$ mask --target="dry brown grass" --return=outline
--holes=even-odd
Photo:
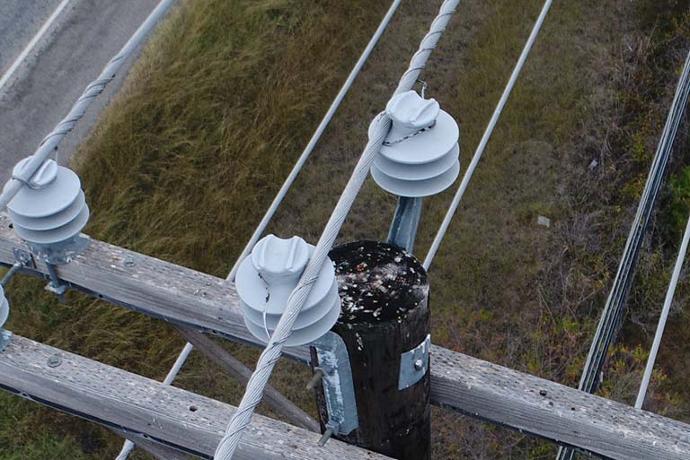
[[[150,45],[125,89],[81,151],[79,167],[94,215],[88,231],[95,237],[221,276],[227,272],[386,8],[386,1],[187,0]],[[570,384],[575,382],[620,249],[622,228],[633,198],[607,192],[603,199],[594,199],[598,190],[610,190],[612,179],[618,179],[628,156],[609,152],[610,129],[624,110],[618,96],[634,66],[626,45],[637,29],[628,1],[556,2],[431,272],[434,342],[460,351]],[[381,109],[441,1],[409,1],[403,7],[274,221],[271,230],[282,235],[298,234],[314,242],[366,139],[367,122]],[[542,0],[465,0],[428,68],[429,93],[462,121],[462,161],[466,166],[540,8]],[[15,305],[11,327],[22,334],[160,379],[183,343],[167,325],[75,296],[68,307],[37,297],[38,283],[27,283],[10,291]],[[549,444],[445,412],[434,411],[434,458],[551,458],[555,449]],[[102,431],[43,410],[31,416],[29,406],[3,396],[1,408],[21,422],[19,432],[7,424],[0,427],[0,443],[7,446],[0,458],[47,458],[32,430],[40,424],[52,439],[64,437],[88,459],[113,456],[118,440]],[[395,201],[368,182],[342,232],[341,239],[384,238]],[[234,403],[243,389],[195,354],[177,384]],[[301,391],[307,370],[285,362],[274,378],[275,385],[308,410],[314,410],[310,395]],[[447,192],[427,201],[417,252],[423,255],[451,195]],[[248,363],[253,363],[257,351],[226,345]],[[537,215],[548,215],[554,223],[549,229],[536,225]],[[596,157],[600,168],[593,172],[586,167]]]

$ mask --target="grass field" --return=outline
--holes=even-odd
[[[627,227],[675,79],[679,53],[653,53],[655,46],[682,48],[686,27],[679,20],[661,36],[656,25],[682,1],[556,2],[457,216],[431,270],[434,343],[572,385],[576,382],[627,231]],[[83,180],[93,215],[87,231],[94,237],[224,277],[388,6],[386,1],[184,0],[148,46],[121,93],[80,151],[75,164]],[[298,234],[314,243],[365,142],[368,122],[381,109],[441,1],[406,1],[270,228],[282,237]],[[429,64],[427,93],[462,122],[462,166],[467,164],[541,6],[541,0],[465,0]],[[64,306],[42,293],[41,283],[21,280],[8,289],[13,305],[9,328],[17,333],[155,378],[162,378],[184,343],[169,326],[74,294]],[[2,394],[0,398],[0,459],[113,458],[121,441],[105,430]],[[553,445],[446,412],[434,411],[434,458],[553,458]],[[342,232],[341,240],[383,238],[396,201],[368,182]],[[629,330],[613,361],[604,394],[620,399],[629,398],[643,359],[639,330]],[[176,384],[236,404],[243,389],[195,353]],[[273,384],[308,411],[314,411],[311,395],[301,390],[308,375],[305,369],[285,361],[273,378]],[[447,192],[426,201],[417,253],[423,256],[453,192]],[[661,411],[680,401],[685,409],[690,399],[670,383],[657,405]],[[661,280],[668,256],[651,251],[643,266]],[[227,347],[252,366],[258,352],[228,343]],[[552,220],[550,228],[536,225],[540,214]],[[647,80],[655,83],[636,99]]]

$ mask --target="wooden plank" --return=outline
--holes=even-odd
[[[252,375],[252,371],[210,338],[201,333],[183,328],[178,328],[181,335],[199,351],[236,379],[243,385],[246,385]],[[296,426],[320,433],[320,424],[270,385],[267,385],[264,392],[264,401],[274,410],[287,418],[290,423]]]
[[[136,445],[142,440],[157,443],[204,458],[211,458],[235,407],[109,366],[15,335],[0,356],[0,387],[23,397],[124,432]],[[382,460],[386,457],[334,440],[327,443],[325,447],[318,446],[319,434],[315,433],[255,414],[251,426],[247,429],[235,458],[239,460],[278,459],[310,460],[317,459],[350,460],[361,459]],[[59,356],[59,365],[49,365],[48,360],[54,356]]]
[[[436,346],[432,346],[432,401],[441,406],[459,410],[463,413],[535,435],[563,444],[589,451],[604,457],[623,459],[690,459],[690,425],[679,422],[550,381],[490,363]]]
[[[432,346],[431,387],[432,403],[557,442],[615,458],[690,458],[690,426],[578,391],[574,389],[495,365],[436,346]],[[76,288],[140,312],[247,343],[257,343],[244,326],[234,285],[224,280],[94,240],[88,251],[68,265],[59,268],[59,275]],[[6,219],[0,216],[0,264],[14,264],[13,248],[23,246],[9,227]],[[285,349],[286,355],[304,362],[309,362],[309,351],[305,348]],[[45,267],[39,266],[33,274],[45,273]]]
[[[93,239],[88,249],[69,264],[57,267],[60,278],[72,288],[138,312],[196,330],[208,332],[249,344],[263,346],[245,327],[239,304],[239,298],[232,282],[99,241]],[[0,264],[13,264],[15,260],[13,252],[15,248],[25,249],[23,242],[16,236],[6,215],[0,214]],[[285,348],[285,354],[306,363],[311,359],[307,348]],[[39,261],[35,270],[28,271],[33,275],[47,276],[47,267]]]

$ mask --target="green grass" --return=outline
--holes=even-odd
[[[87,230],[91,236],[224,277],[388,6],[387,1],[186,0],[157,33],[122,92],[82,148],[76,162],[94,216]],[[624,33],[637,38],[638,26],[628,1],[556,2],[461,207],[431,270],[433,341],[476,356],[574,385],[623,242],[624,226],[635,193],[621,194],[618,185],[630,183],[628,150],[600,154],[610,128],[625,114],[625,75],[633,67],[619,41]],[[369,120],[382,108],[440,2],[406,2],[270,227],[282,236],[298,234],[314,243],[364,144]],[[541,0],[466,0],[429,64],[428,93],[462,122],[462,164],[466,166],[542,4]],[[9,288],[12,304],[11,330],[151,377],[162,378],[183,343],[169,326],[74,294],[64,306],[43,295],[39,282],[21,281]],[[7,414],[0,429],[0,451],[26,458],[50,458],[50,448],[75,448],[77,453],[58,458],[112,458],[120,440],[105,431],[2,394],[0,407]],[[434,411],[434,458],[551,458],[556,450],[549,444],[445,412]],[[341,240],[384,238],[395,201],[368,181],[342,231]],[[195,353],[177,384],[236,404],[243,389]],[[305,369],[285,361],[276,372],[272,383],[308,410],[314,410],[310,395],[301,390],[308,374]],[[423,256],[452,194],[448,192],[427,200],[417,253]],[[232,344],[225,345],[250,365],[258,352]],[[539,214],[554,221],[549,229],[536,225]],[[593,158],[604,160],[596,173],[586,168]],[[615,366],[616,375],[630,375],[634,368]],[[607,388],[608,395],[622,395],[618,388]],[[650,153],[642,141],[639,158]]]

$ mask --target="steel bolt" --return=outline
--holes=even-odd
[[[60,356],[56,355],[52,355],[54,356],[49,357],[47,361],[47,365],[52,368],[54,368],[58,367],[62,364],[62,360]]]
[[[422,359],[418,359],[414,362],[414,366],[417,371],[423,370],[424,364]]]
[[[319,383],[323,378],[325,376],[325,372],[322,368],[316,367],[314,370],[314,374],[310,381],[307,383],[306,388],[308,390],[314,390]]]
[[[129,256],[127,257],[126,257],[124,261],[124,265],[127,267],[133,267],[135,264],[135,262],[133,258]]]
[[[326,425],[326,430],[318,442],[319,446],[323,447],[334,434],[339,430],[340,424],[336,422],[334,422],[330,421]]]

